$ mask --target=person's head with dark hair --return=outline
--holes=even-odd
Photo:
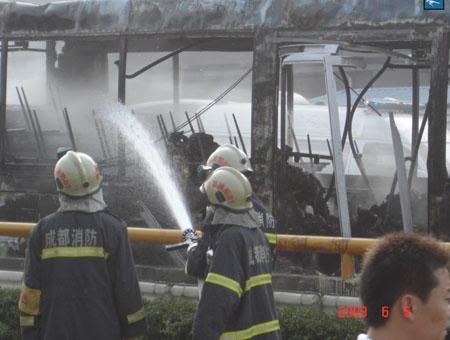
[[[381,239],[366,255],[361,276],[360,293],[362,302],[367,308],[367,316],[366,321],[369,327],[368,333],[369,339],[376,340],[381,339],[412,340],[419,339],[436,340],[445,338],[447,325],[450,315],[449,301],[450,297],[450,279],[447,267],[450,258],[448,253],[438,242],[433,239],[412,234],[391,234]]]

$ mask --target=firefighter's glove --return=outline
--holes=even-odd
[[[197,249],[197,251],[205,253],[210,246],[210,235],[207,230],[207,232],[203,232],[202,236],[201,237],[195,236],[188,248],[188,252],[194,249]]]
[[[198,243],[197,242],[194,242],[190,243],[190,244],[187,249],[187,252],[188,254],[192,251],[198,247]]]

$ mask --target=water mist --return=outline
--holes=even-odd
[[[117,103],[107,105],[106,110],[102,110],[102,118],[111,122],[121,133],[125,139],[134,149],[144,164],[147,171],[162,192],[164,198],[177,222],[180,229],[184,230],[193,228],[190,218],[180,192],[176,184],[171,170],[167,165],[168,163],[164,161],[164,157],[160,153],[150,134],[126,106]]]

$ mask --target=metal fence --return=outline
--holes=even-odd
[[[327,237],[325,236],[309,236],[277,234],[276,247],[278,251],[299,252],[330,253],[341,254],[341,275],[343,279],[349,279],[353,277],[354,271],[354,255],[362,255],[372,246],[378,241],[375,239],[353,238]],[[128,234],[131,242],[143,242],[157,244],[172,244],[182,242],[182,231],[174,229],[159,229],[128,227]],[[27,237],[36,223],[0,222],[0,235],[7,236]],[[442,243],[444,247],[450,250],[450,243]]]

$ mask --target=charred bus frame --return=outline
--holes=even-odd
[[[175,90],[179,88],[179,64],[176,56],[188,45],[190,50],[243,51],[253,51],[252,98],[252,160],[257,174],[256,189],[266,203],[273,209],[277,193],[276,186],[278,182],[274,167],[278,128],[277,124],[279,76],[280,65],[279,47],[289,44],[327,42],[358,46],[365,45],[385,50],[410,49],[414,59],[423,50],[431,51],[431,56],[425,64],[416,61],[406,67],[412,68],[413,90],[413,140],[417,141],[418,129],[418,68],[431,66],[431,78],[430,107],[429,154],[433,161],[428,163],[430,196],[430,225],[435,226],[437,222],[433,218],[438,212],[438,200],[443,197],[446,181],[445,154],[447,91],[448,78],[443,70],[448,68],[448,31],[450,17],[448,9],[442,13],[430,13],[400,0],[390,2],[389,14],[375,14],[374,9],[385,5],[385,1],[351,1],[339,8],[334,8],[334,1],[322,2],[323,8],[317,8],[304,1],[253,2],[244,6],[237,0],[229,8],[200,1],[191,6],[186,5],[173,9],[168,3],[156,1],[128,0],[119,5],[111,2],[111,6],[97,2],[70,1],[63,4],[56,3],[40,6],[34,6],[17,3],[0,3],[0,37],[2,44],[0,67],[0,156],[2,168],[16,165],[7,163],[6,106],[6,94],[8,42],[47,41],[47,55],[48,78],[54,69],[55,40],[62,40],[69,44],[78,45],[80,53],[94,43],[102,54],[108,51],[119,52],[118,100],[125,103],[126,63],[127,53],[131,51],[174,51],[179,53],[172,54],[174,69],[173,77]],[[123,144],[119,142],[119,157],[124,157]],[[179,91],[174,91],[174,103],[179,102]],[[123,175],[126,169],[122,168],[118,174]]]

